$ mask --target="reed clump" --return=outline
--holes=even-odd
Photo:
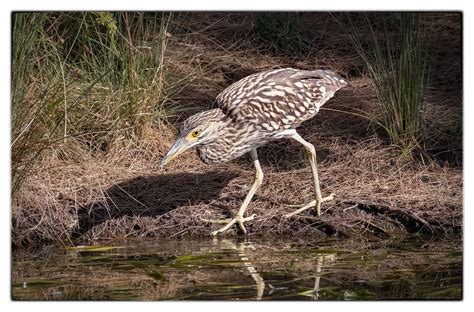
[[[309,37],[308,32],[300,22],[298,13],[294,12],[261,12],[253,14],[253,22],[252,33],[256,42],[268,50],[274,53],[290,56],[296,56],[308,53],[311,47],[311,40],[307,38]]]
[[[420,150],[422,146],[424,124],[425,98],[429,77],[429,56],[426,50],[426,32],[421,13],[406,12],[408,13],[380,13],[364,14],[362,18],[365,22],[365,31],[359,32],[349,15],[348,22],[343,24],[338,20],[366,65],[367,70],[378,99],[380,111],[380,116],[368,116],[387,133],[391,143],[400,149],[402,154],[407,158],[411,158],[414,150]]]
[[[13,20],[12,103],[11,107],[12,123],[11,142],[12,156],[12,196],[16,192],[34,165],[48,150],[54,154],[65,157],[78,153],[78,149],[84,152],[99,151],[105,152],[128,145],[139,143],[148,129],[155,123],[164,121],[175,112],[168,99],[176,86],[164,57],[170,32],[170,13],[145,13],[73,12],[51,13],[36,13],[14,13]],[[75,146],[75,153],[68,153],[66,146]]]

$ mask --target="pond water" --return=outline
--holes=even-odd
[[[462,299],[462,242],[450,240],[449,245],[445,242],[410,238],[381,241],[328,240],[315,241],[292,238],[271,240],[226,238],[222,239],[195,239],[176,240],[136,239],[69,248],[54,246],[43,246],[37,249],[16,249],[12,255],[12,300],[349,300]]]

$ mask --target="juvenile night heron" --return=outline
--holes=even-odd
[[[250,75],[229,86],[216,97],[216,108],[193,115],[184,121],[177,140],[160,163],[162,167],[188,148],[195,147],[200,158],[204,163],[217,163],[232,160],[244,154],[249,153],[256,170],[255,180],[236,215],[228,220],[207,221],[222,223],[227,223],[224,227],[210,234],[214,235],[226,231],[236,222],[245,234],[244,222],[254,219],[255,215],[244,217],[244,213],[254,194],[261,184],[263,179],[263,173],[258,158],[256,149],[275,139],[290,138],[295,140],[303,145],[307,151],[314,179],[315,199],[294,212],[290,213],[287,217],[301,212],[314,206],[319,217],[321,203],[333,199],[334,193],[324,198],[321,194],[317,169],[315,148],[312,144],[306,141],[296,132],[296,128],[304,121],[316,115],[322,105],[334,96],[335,92],[346,85],[346,81],[330,70],[316,70],[312,71],[287,68],[266,71]]]

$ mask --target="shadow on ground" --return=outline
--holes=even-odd
[[[142,176],[116,184],[104,191],[104,199],[84,206],[78,209],[78,226],[74,233],[74,238],[79,237],[94,227],[112,219],[118,219],[125,216],[147,217],[158,217],[179,207],[192,206],[201,203],[207,203],[218,197],[222,190],[238,174],[234,172],[212,171],[198,174],[186,173],[167,174],[151,176]]]

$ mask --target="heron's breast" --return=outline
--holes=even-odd
[[[223,142],[214,142],[203,146],[197,147],[197,152],[199,157],[203,162],[208,164],[226,162],[239,157],[244,154],[251,150],[252,146],[244,142],[238,145],[230,145]]]
[[[235,127],[225,129],[211,141],[197,147],[198,155],[203,162],[208,163],[216,163],[229,161],[249,152],[252,148],[256,148],[265,144],[268,142],[268,134],[262,133],[252,125],[247,124],[246,127],[235,126]]]

